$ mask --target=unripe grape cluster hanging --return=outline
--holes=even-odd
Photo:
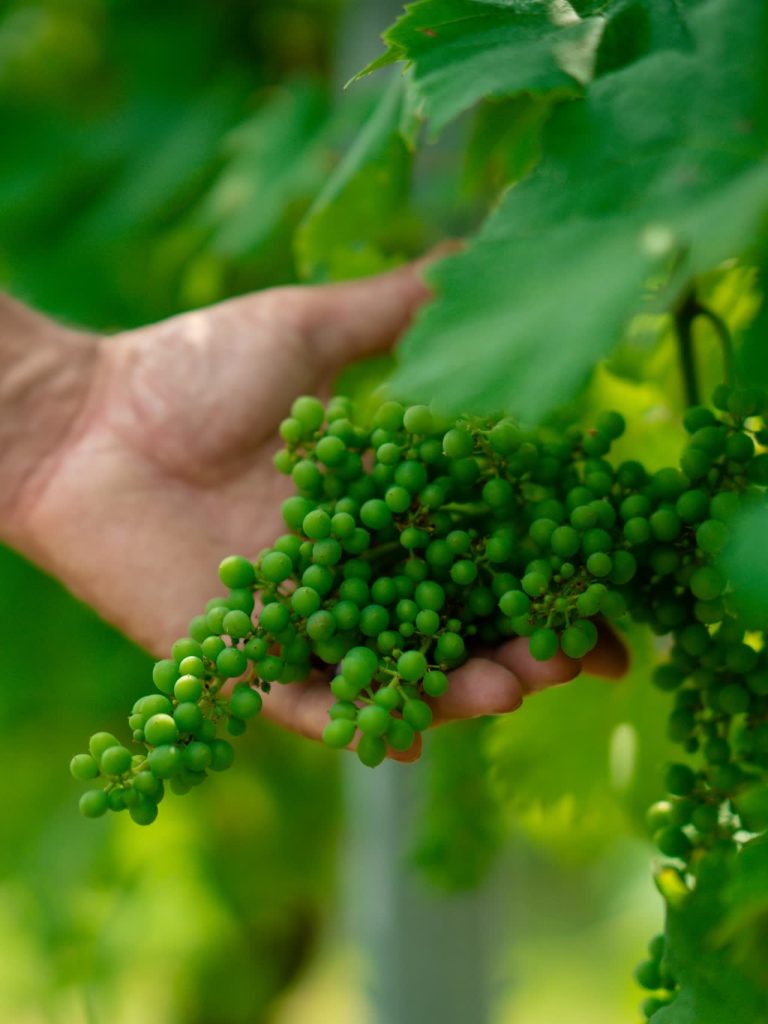
[[[406,751],[433,720],[430,700],[447,692],[451,669],[461,665],[475,645],[492,646],[514,637],[527,637],[533,658],[547,660],[559,650],[579,660],[598,643],[598,621],[631,618],[672,639],[668,659],[654,671],[653,683],[671,694],[669,733],[687,756],[667,768],[667,797],[649,809],[649,823],[657,845],[687,885],[712,850],[731,849],[768,826],[768,664],[762,621],[753,621],[732,592],[718,560],[739,510],[764,502],[768,476],[768,396],[720,386],[710,407],[691,407],[683,422],[690,437],[677,466],[650,472],[638,461],[610,461],[611,443],[625,431],[621,414],[604,412],[591,429],[525,428],[510,418],[466,416],[447,423],[426,406],[382,401],[369,422],[362,422],[348,398],[335,397],[325,407],[314,397],[299,397],[279,431],[285,445],[275,456],[275,469],[291,477],[296,491],[282,506],[287,532],[254,559],[235,554],[219,567],[228,596],[213,598],[153,673],[156,691],[137,701],[128,720],[137,754],[108,733],[97,733],[70,765],[75,778],[100,782],[81,797],[81,811],[91,817],[125,809],[139,825],[153,822],[166,787],[181,795],[232,763],[234,738],[262,708],[262,694],[325,670],[332,696],[323,739],[332,748],[356,744],[357,757],[369,767],[381,763],[389,750]],[[648,1016],[676,994],[659,937],[636,976],[653,993],[644,1005]]]

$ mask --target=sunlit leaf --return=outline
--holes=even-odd
[[[585,98],[560,107],[547,126],[545,156],[531,177],[512,189],[468,250],[436,267],[431,277],[440,297],[425,312],[404,340],[396,386],[407,397],[439,395],[454,408],[511,408],[524,417],[536,417],[568,396],[587,376],[596,360],[610,351],[632,316],[642,308],[648,276],[666,266],[675,271],[663,299],[671,305],[695,276],[727,258],[747,253],[762,236],[764,216],[768,213],[768,136],[764,100],[768,70],[768,53],[761,43],[768,31],[768,9],[763,5],[744,6],[736,0],[709,0],[692,9],[689,23],[697,45],[694,51],[662,50],[591,84]]]

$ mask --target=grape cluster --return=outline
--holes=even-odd
[[[738,837],[768,827],[768,660],[761,623],[741,606],[717,560],[739,511],[764,502],[768,480],[768,396],[720,386],[710,407],[693,406],[683,419],[689,438],[678,465],[649,473],[639,461],[612,462],[607,456],[626,425],[618,412],[603,412],[592,428],[523,427],[511,418],[468,416],[447,422],[430,407],[382,401],[369,422],[362,422],[348,398],[298,398],[279,430],[285,446],[275,455],[275,469],[291,477],[296,491],[281,507],[287,531],[254,559],[230,556],[219,567],[228,596],[213,598],[153,673],[156,692],[138,700],[128,721],[139,754],[102,732],[70,764],[75,777],[102,783],[82,796],[81,809],[88,817],[125,809],[141,825],[153,821],[166,785],[182,794],[233,762],[231,737],[241,734],[271,687],[306,679],[315,668],[326,671],[333,700],[322,739],[332,748],[355,745],[358,758],[369,767],[381,763],[389,750],[406,751],[432,720],[430,700],[447,692],[450,670],[462,664],[474,644],[494,645],[512,637],[527,637],[533,657],[546,661],[559,650],[578,660],[598,643],[598,621],[629,617],[672,639],[669,657],[655,672],[653,683],[674,695],[668,730],[691,760],[668,766],[666,799],[652,806],[648,820],[657,845],[688,885],[710,850],[738,849]],[[646,1009],[675,994],[670,974],[652,957],[642,968],[642,984],[665,991],[646,1000]]]

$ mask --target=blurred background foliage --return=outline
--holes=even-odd
[[[343,80],[376,53],[376,35],[400,5],[333,0],[7,0],[0,9],[0,285],[21,299],[67,321],[107,331],[130,327],[238,293],[304,277],[322,279],[372,272],[416,253],[440,237],[471,229],[503,183],[516,179],[536,160],[541,109],[522,110],[514,160],[497,132],[501,103],[463,119],[419,155],[413,182],[403,140],[393,145],[391,128],[409,123],[397,85],[375,78],[343,93]],[[95,726],[122,729],[125,710],[146,689],[148,659],[50,580],[7,550],[0,553],[0,741],[7,768],[0,775],[5,842],[0,847],[0,1019],[18,1024],[155,1024],[364,1023],[369,1012],[358,994],[369,971],[338,931],[338,874],[344,872],[338,756],[260,722],[239,749],[237,769],[177,807],[171,802],[157,824],[145,832],[119,817],[83,824],[65,764]],[[638,995],[627,978],[660,911],[649,886],[641,810],[656,793],[666,748],[657,698],[646,687],[649,640],[633,636],[638,670],[616,687],[588,679],[538,697],[512,718],[436,733],[422,769],[417,828],[406,839],[412,860],[446,890],[479,885],[499,848],[506,850],[486,889],[504,919],[493,965],[494,1020],[607,1024],[629,1019]],[[628,343],[594,379],[579,408],[615,403],[634,416],[628,444],[641,443],[648,463],[669,461],[670,425],[679,390],[670,344],[656,324],[650,342]],[[636,369],[649,360],[658,371],[655,385]],[[336,216],[338,190],[346,190],[346,218]],[[465,165],[457,157],[468,137],[475,140]],[[379,175],[374,204],[369,176]]]

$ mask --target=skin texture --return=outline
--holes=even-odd
[[[279,422],[300,393],[329,395],[333,378],[346,363],[390,348],[429,295],[421,276],[422,262],[367,280],[335,285],[270,289],[108,338],[69,331],[0,296],[0,354],[6,368],[0,390],[0,535],[132,638],[160,658],[215,592],[218,562],[232,552],[252,557],[284,530],[279,505],[293,488],[272,466]],[[626,671],[626,652],[612,633],[605,630],[599,645],[581,664],[560,654],[547,663],[533,661],[524,640],[512,640],[496,650],[479,652],[453,674],[450,692],[432,702],[436,722],[514,711],[528,693],[571,680],[582,668],[610,678]],[[266,716],[295,731],[318,739],[331,701],[324,677],[274,689],[265,702]],[[419,756],[419,745],[393,757],[406,762]]]

